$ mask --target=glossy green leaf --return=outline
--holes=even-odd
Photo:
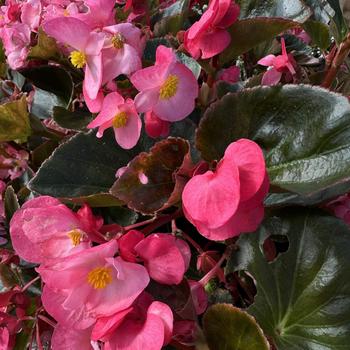
[[[43,66],[22,70],[21,72],[35,87],[34,99],[33,100],[31,112],[38,117],[42,119],[52,117],[53,113],[53,109],[55,106],[68,107],[72,99],[73,93],[73,82],[69,73],[65,70],[57,66]]]
[[[193,57],[188,56],[182,52],[177,51],[176,54],[177,58],[180,62],[188,67],[193,73],[196,78],[197,79],[198,79],[201,72],[201,67],[197,61],[192,58]]]
[[[115,180],[115,174],[118,169],[124,166],[139,153],[149,147],[152,143],[148,138],[144,137],[140,140],[137,146],[130,150],[126,150],[119,147],[115,140],[112,130],[107,130],[103,139],[98,139],[94,132],[85,133],[81,133],[73,137],[55,150],[51,157],[44,162],[34,178],[31,181],[29,185],[30,189],[38,193],[62,198],[77,203],[87,201],[94,206],[106,206],[120,204],[120,202],[107,193]]]
[[[350,266],[348,262],[350,254],[350,231],[346,224],[336,218],[324,215],[320,212],[303,209],[299,210],[288,209],[271,218],[267,219],[258,232],[251,234],[242,235],[237,243],[238,251],[233,255],[226,268],[227,272],[242,270],[248,271],[253,277],[256,283],[257,291],[254,302],[247,311],[254,316],[266,335],[273,340],[278,350],[327,350],[348,349],[350,341]],[[287,252],[280,254],[273,262],[267,263],[261,245],[267,235],[287,235],[289,240],[289,248]]]
[[[17,100],[5,103],[0,105],[0,142],[18,140],[22,142],[26,141],[28,137],[31,133],[31,129],[29,120],[29,116],[27,106],[26,97],[24,96]]]
[[[273,87],[261,87],[244,90],[236,94],[228,94],[208,108],[200,124],[197,134],[197,146],[206,160],[220,159],[228,145],[239,138],[249,138],[257,142],[264,150],[271,184],[288,191],[296,193],[306,198],[313,198],[315,202],[339,195],[339,190],[343,191],[350,183],[350,106],[347,98],[320,88],[303,85],[288,85]]]
[[[28,55],[28,58],[35,59],[42,59],[44,60],[55,59],[59,57],[59,51],[57,47],[56,40],[47,36],[47,34],[41,29],[43,28],[39,28],[38,35],[38,41],[36,45],[32,47],[31,48]]]
[[[305,30],[309,35],[313,43],[322,49],[326,49],[330,46],[331,40],[329,29],[328,25],[316,21],[310,20],[303,24],[304,31]]]
[[[155,36],[163,36],[170,33],[176,35],[178,31],[182,29],[184,22],[188,16],[189,4],[189,0],[178,0],[171,5],[163,9],[160,9],[156,15],[151,20],[155,23],[154,28],[154,32]]]
[[[169,138],[159,142],[152,147],[149,153],[144,152],[135,157],[128,165],[125,171],[112,187],[111,192],[112,194],[127,204],[129,208],[147,214],[152,214],[160,210],[171,206],[178,202],[181,198],[181,192],[186,180],[186,176],[182,173],[182,168],[187,166],[190,162],[189,151],[189,143],[183,139],[177,138]]]
[[[242,19],[246,18],[263,17],[278,17],[291,19],[298,22],[303,22],[309,18],[312,13],[310,8],[303,1],[299,0],[292,0],[294,1],[286,0],[239,0],[235,1],[240,5],[240,18]]]
[[[231,44],[220,54],[219,59],[221,64],[227,63],[242,54],[252,49],[260,44],[273,39],[279,34],[298,25],[299,24],[291,20],[279,18],[251,18],[253,19],[248,19],[237,21],[231,26],[229,30],[231,37]]]
[[[270,350],[269,345],[262,331],[256,322],[254,318],[244,311],[229,304],[216,304],[208,309],[204,316],[204,331],[210,350]]]
[[[90,112],[86,111],[80,111],[78,110],[73,112],[66,109],[62,107],[57,106],[53,108],[53,118],[59,126],[67,129],[78,130],[84,130],[88,124],[93,120],[93,116]]]

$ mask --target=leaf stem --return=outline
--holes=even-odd
[[[349,54],[350,52],[350,33],[349,33],[343,42],[340,44],[338,49],[332,61],[328,70],[325,78],[321,85],[322,87],[326,88],[330,88],[337,74],[339,69]]]

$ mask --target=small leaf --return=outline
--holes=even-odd
[[[201,72],[201,67],[198,63],[197,61],[183,53],[178,51],[177,53],[176,51],[176,55],[179,61],[188,67],[193,73],[196,78],[197,79],[198,79]]]
[[[182,168],[189,162],[189,143],[183,139],[171,137],[167,139],[159,142],[152,147],[149,153],[144,152],[135,157],[129,164],[122,176],[117,180],[111,189],[111,193],[118,198],[128,204],[129,208],[145,214],[152,214],[160,210],[171,206],[175,204],[180,200],[182,190],[187,178],[181,172]]]
[[[229,30],[231,37],[231,44],[220,54],[219,59],[220,63],[223,64],[229,62],[238,56],[252,49],[260,44],[273,39],[279,34],[298,25],[299,24],[288,19],[274,18],[254,18],[252,19],[248,19],[237,21],[231,26]]]
[[[147,137],[143,137],[135,147],[131,150],[125,150],[119,147],[116,142],[112,130],[107,130],[104,137],[99,140],[93,132],[78,134],[57,148],[51,156],[42,165],[36,175],[29,184],[30,189],[43,195],[49,195],[77,203],[88,201],[94,206],[102,206],[117,205],[121,203],[108,193],[115,180],[115,173],[119,168],[124,166],[140,152],[148,148],[152,143]]]
[[[8,186],[5,191],[4,200],[5,214],[7,222],[11,222],[10,221],[13,215],[20,207],[16,194],[12,186]]]
[[[288,85],[272,87],[261,87],[243,90],[235,94],[227,94],[219,101],[210,106],[202,119],[197,132],[197,146],[205,160],[221,159],[226,148],[230,143],[240,138],[249,138],[257,142],[264,149],[271,184],[304,197],[305,201],[312,199],[317,203],[320,199],[325,200],[340,195],[339,190],[343,191],[350,186],[350,131],[348,127],[350,120],[350,106],[347,98],[320,88],[303,85]]]
[[[256,322],[255,319],[244,311],[229,304],[217,304],[210,307],[204,315],[204,331],[210,350],[269,350],[270,348],[268,343],[262,331]]]
[[[350,253],[350,230],[340,219],[324,215],[321,211],[301,209],[294,210],[289,208],[265,220],[258,232],[241,236],[237,243],[238,250],[228,262],[226,272],[229,273],[240,270],[244,270],[250,273],[256,282],[257,292],[254,303],[246,310],[254,316],[266,335],[273,340],[278,350],[287,350],[296,349],[305,350],[348,349],[350,340],[350,266],[348,262]],[[289,247],[288,251],[279,255],[274,261],[269,263],[265,257],[261,245],[267,235],[287,235],[289,242]]]
[[[53,59],[53,60],[59,57],[59,52],[55,39],[48,37],[46,33],[44,32],[42,28],[39,28],[38,35],[38,43],[30,49],[28,56],[29,59],[39,59],[48,60]]]
[[[29,116],[27,108],[26,96],[22,96],[19,100],[8,102],[0,105],[0,142],[19,140],[21,142],[25,142],[31,133],[31,129],[29,120]]]
[[[163,36],[170,33],[176,35],[178,31],[182,29],[185,21],[188,15],[189,4],[189,0],[178,0],[171,5],[165,8],[160,10],[151,20],[155,23],[154,28],[154,32],[155,36]]]
[[[53,118],[59,126],[67,129],[78,130],[78,131],[86,129],[86,126],[92,121],[93,117],[91,113],[87,111],[79,111],[79,110],[72,112],[63,107],[55,106],[53,109]]]
[[[145,48],[143,54],[143,60],[150,62],[152,64],[155,62],[156,58],[156,51],[158,46],[161,45],[168,47],[171,47],[171,43],[167,39],[163,38],[153,38],[149,40],[147,40]]]

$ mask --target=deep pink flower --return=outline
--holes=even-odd
[[[97,116],[87,127],[92,128],[99,127],[97,134],[97,137],[102,137],[104,132],[108,128],[113,127],[116,141],[122,148],[129,149],[136,145],[139,139],[142,127],[142,123],[140,118],[131,99],[124,100],[124,99],[118,92],[112,92],[105,97],[103,102],[101,111]]]
[[[130,23],[122,23],[104,28],[103,29],[106,34],[106,41],[103,52],[103,78],[102,85],[112,80],[121,74],[128,75],[142,68],[141,59],[145,42],[142,38],[142,33],[140,29]]]
[[[200,20],[195,23],[185,32],[184,41],[184,48],[196,59],[200,58],[205,59],[212,57],[218,54],[228,47],[231,41],[231,37],[229,33],[226,29],[236,21],[239,15],[240,9],[238,5],[233,0],[211,0],[208,8],[202,16]]]
[[[60,324],[57,324],[54,330],[51,341],[53,350],[71,350],[75,349],[84,350],[95,350],[99,349],[97,343],[90,340],[91,333],[91,329],[81,330],[76,330],[69,327],[65,327]]]
[[[130,309],[120,315],[115,315],[110,319],[104,319],[103,322],[97,322],[93,330],[93,340],[98,334],[105,342],[104,350],[161,350],[164,345],[168,344],[171,339],[173,327],[173,315],[171,309],[164,303],[152,300],[146,293],[141,295]]]
[[[218,164],[215,172],[209,171],[203,174],[194,176],[185,186],[182,197],[184,212],[187,219],[194,224],[201,234],[211,240],[222,240],[236,236],[243,232],[251,232],[255,230],[263,219],[264,210],[263,199],[268,191],[269,183],[266,172],[264,157],[260,147],[251,140],[242,139],[227,146],[224,157]]]
[[[346,195],[341,196],[330,202],[325,206],[328,209],[333,212],[335,216],[343,220],[349,225],[350,225],[350,194],[346,194]]]
[[[101,51],[104,45],[105,35],[101,32],[92,32],[89,26],[84,22],[72,17],[58,17],[44,23],[43,27],[46,33],[62,44],[69,45],[71,49],[70,58],[73,65],[77,68],[84,68],[85,75],[84,80],[84,87],[90,99],[95,99],[97,95],[102,82],[102,56]]]
[[[148,136],[152,138],[166,137],[169,135],[170,129],[170,122],[163,120],[159,118],[152,112],[147,112],[145,115],[144,119],[145,125],[145,130]]]
[[[145,238],[144,234],[142,232],[135,230],[130,230],[125,234],[121,236],[118,240],[119,249],[120,255],[124,260],[131,262],[137,262],[137,253],[134,248],[140,242]]]
[[[54,311],[63,320],[59,320],[63,326],[72,324],[72,319],[77,321],[83,319],[90,320],[83,325],[87,328],[98,318],[112,315],[129,307],[149,283],[149,276],[143,265],[126,262],[120,257],[114,258],[117,248],[117,242],[113,240],[108,242],[55,261],[47,265],[42,265],[37,269],[46,285],[51,291],[51,295],[42,298],[44,305],[48,312],[54,307],[58,309],[58,305],[62,305],[60,310]],[[80,321],[75,328],[81,327]],[[62,317],[65,311],[66,317]]]
[[[157,47],[156,56],[156,61],[154,66],[148,67],[140,70],[133,74],[130,79],[133,84],[140,92],[135,98],[135,104],[137,109],[140,113],[153,111],[159,119],[172,122],[182,120],[192,112],[195,106],[195,100],[198,95],[198,86],[197,81],[191,70],[184,65],[176,61],[176,57],[172,49],[161,45]]]
[[[222,80],[229,83],[235,83],[239,81],[240,75],[240,68],[236,66],[231,66],[230,68],[224,69],[219,72],[217,76],[217,80]]]
[[[282,38],[281,41],[282,55],[276,56],[271,54],[259,60],[258,64],[269,67],[267,71],[264,74],[262,80],[262,85],[270,85],[270,86],[278,84],[280,82],[283,73],[289,74],[291,76],[295,75],[296,73],[294,66],[296,65],[295,61],[292,55],[287,53],[284,38]]]
[[[26,261],[36,263],[41,263],[50,259],[67,256],[74,253],[85,249],[90,246],[86,232],[84,232],[85,227],[74,212],[54,198],[47,196],[41,196],[25,203],[13,216],[10,223],[10,233],[13,246],[17,254]]]
[[[189,280],[189,286],[190,284],[192,298],[196,313],[199,315],[205,312],[207,308],[208,304],[208,297],[204,288],[202,284],[194,280]]]
[[[155,233],[150,235],[138,243],[134,248],[138,255],[143,260],[151,278],[160,283],[165,284],[178,284],[182,281],[184,274],[188,268],[191,256],[190,248],[186,242],[169,234]]]

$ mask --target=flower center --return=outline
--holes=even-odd
[[[83,236],[79,229],[74,229],[70,231],[67,234],[71,240],[74,247],[80,244],[82,236]]]
[[[118,33],[117,33],[113,36],[112,41],[112,43],[114,47],[114,48],[118,49],[122,49],[124,47],[125,39],[122,34]]]
[[[90,271],[87,277],[88,283],[95,289],[103,289],[109,284],[112,282],[112,272],[111,268],[103,267],[98,267]]]
[[[82,68],[85,66],[86,62],[86,57],[84,53],[80,51],[72,51],[69,57],[71,62],[74,67],[78,68]]]
[[[127,124],[128,118],[128,116],[126,112],[119,112],[113,119],[112,124],[114,128],[119,128],[123,127]]]
[[[178,86],[179,80],[179,78],[175,75],[169,75],[165,82],[163,84],[160,89],[160,98],[163,99],[168,99],[172,97],[176,94]]]

